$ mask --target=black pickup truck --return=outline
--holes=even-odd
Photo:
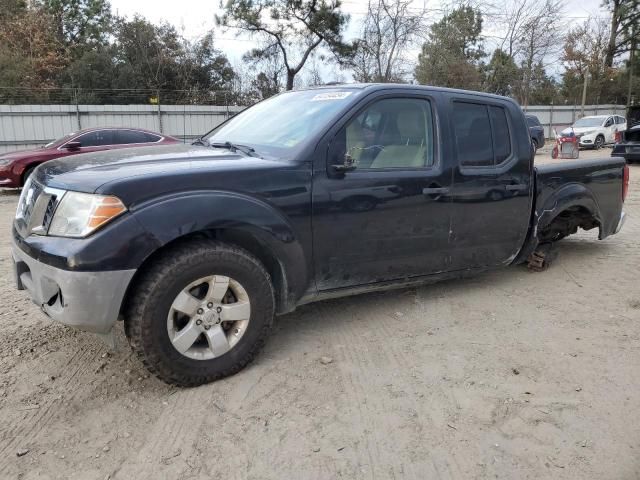
[[[122,318],[130,345],[150,370],[167,382],[187,386],[205,383],[236,372],[252,360],[266,339],[275,315],[290,312],[302,304],[337,296],[437,281],[527,262],[536,267],[543,267],[545,247],[579,229],[598,229],[601,240],[621,229],[629,171],[621,158],[534,166],[532,145],[525,117],[516,102],[504,97],[457,90],[404,85],[344,85],[288,92],[268,99],[226,121],[192,145],[152,147],[80,155],[40,166],[22,191],[13,228],[13,253],[18,288],[28,290],[32,299],[53,319],[113,339],[113,326]]]

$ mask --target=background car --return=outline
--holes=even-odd
[[[593,148],[597,149],[602,147],[606,144],[611,144],[615,142],[615,138],[616,132],[626,130],[626,119],[619,115],[600,115],[596,116],[586,116],[578,120],[569,128],[561,131],[568,134],[572,128],[579,140],[579,146]]]
[[[536,116],[527,114],[525,116],[529,130],[532,144],[536,150],[544,146],[545,140],[544,129]]]
[[[0,187],[21,187],[34,169],[43,162],[71,155],[96,151],[113,149],[137,147],[152,145],[181,143],[179,139],[144,129],[126,128],[90,128],[71,133],[38,149],[11,152],[0,155]]]
[[[628,163],[640,162],[640,105],[630,106],[627,112],[627,123],[628,129],[620,132],[620,139],[614,146],[611,155],[625,158]]]

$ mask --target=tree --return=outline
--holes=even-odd
[[[219,50],[215,48],[215,41],[213,33],[209,33],[201,39],[193,44],[185,43],[185,53],[181,65],[183,88],[193,88],[203,90],[227,90],[232,88],[235,73],[227,57]]]
[[[546,73],[546,71],[542,62],[538,62],[533,68],[529,88],[529,96],[528,103],[532,105],[548,105],[559,100],[558,93],[558,86],[556,81]]]
[[[607,67],[603,61],[608,46],[609,28],[607,22],[590,19],[570,30],[565,40],[562,58],[566,68],[563,78],[563,91],[566,96],[573,98],[576,103],[581,99],[583,86],[586,78],[588,83],[587,98],[587,103],[598,102],[608,97],[612,79],[616,75],[612,68]]]
[[[107,0],[38,0],[38,4],[50,15],[60,43],[70,50],[73,55],[81,56],[86,49],[93,48],[97,46],[106,46],[111,29],[113,18],[111,14],[111,7]],[[82,52],[73,51],[78,49]]]
[[[292,89],[296,75],[300,72],[311,55],[320,47],[328,49],[338,63],[343,63],[353,54],[353,47],[342,39],[349,17],[340,11],[340,0],[230,0],[224,6],[225,12],[223,16],[217,18],[219,24],[246,32],[262,41],[263,46],[252,50],[248,55],[254,59],[263,59],[277,56],[282,60],[286,73],[286,90]]]
[[[408,72],[406,67],[407,59],[403,55],[413,43],[421,31],[425,29],[426,11],[424,7],[419,11],[412,10],[412,0],[369,0],[367,14],[363,23],[361,37],[357,43],[353,66],[355,80],[363,82],[401,82]]]
[[[418,83],[478,90],[481,86],[481,74],[479,68],[479,61],[485,56],[481,34],[482,30],[482,17],[480,12],[469,6],[464,6],[454,10],[437,23],[431,25],[427,41],[423,44],[415,72],[415,77]]]
[[[516,43],[521,56],[522,87],[520,101],[525,107],[529,104],[529,99],[534,70],[538,64],[542,65],[548,60],[550,56],[560,50],[559,46],[561,39],[561,29],[559,28],[560,14],[562,7],[560,0],[547,0],[535,4],[529,12],[527,20],[521,27],[521,32]]]
[[[509,54],[498,48],[494,52],[489,63],[486,68],[486,91],[496,94],[506,96],[512,96],[517,87],[519,79],[519,70],[513,59]]]
[[[611,12],[611,18],[608,42],[604,59],[604,65],[609,68],[613,67],[614,58],[618,55],[630,51],[635,40],[636,44],[640,39],[640,28],[637,27],[640,22],[640,0],[603,0],[603,6],[609,8]]]
[[[0,16],[0,85],[13,88],[0,93],[1,97],[4,101],[13,101],[22,102],[36,100],[45,101],[49,94],[45,89],[55,86],[57,76],[66,64],[66,59],[61,53],[49,15],[36,9],[29,9],[24,2],[7,2]]]

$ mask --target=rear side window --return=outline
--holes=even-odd
[[[113,137],[113,130],[98,130],[82,135],[74,140],[80,142],[81,147],[105,146],[114,144]]]
[[[146,132],[144,133],[147,142],[156,142],[163,138],[157,135]]]
[[[534,127],[541,126],[539,120],[538,121],[537,117],[531,116],[527,116],[526,118],[527,122],[530,127]]]
[[[492,134],[494,149],[495,165],[501,165],[511,154],[511,142],[510,133],[505,111],[503,108],[495,106],[489,106],[492,130]]]
[[[503,164],[511,154],[512,149],[509,125],[504,108],[500,107],[456,101],[453,105],[454,128],[455,132],[458,157],[462,166],[473,167],[491,167]]]
[[[126,144],[145,143],[149,142],[145,132],[136,131],[132,130],[118,130],[116,136],[116,144]]]

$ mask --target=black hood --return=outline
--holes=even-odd
[[[279,169],[292,169],[292,163],[247,156],[239,152],[234,153],[226,149],[187,145],[170,145],[114,150],[82,154],[48,162],[36,170],[36,181],[50,187],[82,192],[116,195],[128,206],[142,203],[149,199],[180,192],[199,190],[226,190],[232,184],[235,190],[257,192],[269,188],[275,171]]]

